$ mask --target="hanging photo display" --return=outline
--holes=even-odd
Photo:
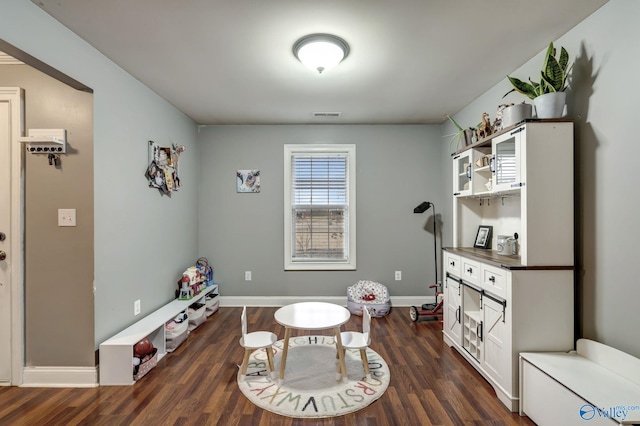
[[[186,150],[185,145],[173,145],[170,147],[163,147],[158,145],[152,141],[149,141],[149,163],[146,174],[150,187],[158,188],[163,194],[170,195],[172,191],[177,191],[181,186],[179,174],[179,155]]]

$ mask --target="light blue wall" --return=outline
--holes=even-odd
[[[571,90],[568,94],[568,117],[573,118],[576,124],[577,202],[576,206],[578,250],[577,257],[578,279],[578,313],[582,336],[598,340],[640,357],[640,341],[636,338],[640,323],[640,318],[636,313],[640,292],[635,267],[640,230],[635,224],[640,206],[637,187],[640,150],[637,124],[638,110],[635,104],[640,91],[634,81],[640,73],[639,41],[640,31],[637,20],[640,15],[640,2],[633,0],[612,0],[553,44],[564,46],[575,61]],[[489,90],[455,116],[459,123],[471,124],[478,121],[483,111],[488,111],[494,118],[496,107],[504,101],[520,102],[526,99],[514,93],[503,101],[502,96],[512,87],[506,79]],[[540,54],[511,74],[522,79],[538,75],[546,46],[541,46]],[[452,242],[451,229],[447,229],[445,241]],[[445,193],[451,200],[451,190],[449,182]]]
[[[200,251],[209,257],[214,266],[216,279],[221,285],[221,293],[225,296],[346,296],[346,287],[362,279],[376,280],[387,285],[392,296],[425,296],[434,292],[427,287],[434,282],[433,240],[430,221],[428,232],[424,229],[433,211],[421,215],[413,214],[413,208],[425,200],[434,202],[437,207],[442,206],[440,184],[442,139],[439,126],[415,125],[309,125],[305,126],[212,126],[200,128],[200,171]],[[357,195],[357,271],[324,271],[320,272],[284,271],[283,177],[284,157],[283,144],[356,143]],[[257,194],[236,193],[236,169],[259,169],[261,173],[261,192]],[[394,281],[395,270],[402,270],[402,281]],[[252,271],[252,281],[243,281],[246,270]],[[416,304],[427,302],[416,297]]]
[[[133,316],[133,301],[142,300],[142,314],[147,314],[174,297],[173,290],[181,272],[196,260],[198,239],[197,213],[198,163],[197,128],[192,121],[29,1],[21,0],[3,0],[0,16],[0,38],[88,86],[94,90],[94,136],[95,284],[87,281],[86,286],[95,285],[95,346],[139,318]],[[157,190],[148,188],[144,175],[147,163],[147,143],[150,139],[166,146],[172,143],[186,145],[187,149],[181,158],[182,189],[170,198],[160,196]],[[91,350],[95,348],[69,348],[69,350]]]
[[[211,256],[224,293],[260,295],[300,292],[307,294],[343,294],[344,285],[362,277],[390,282],[393,294],[413,295],[425,289],[424,277],[430,282],[431,246],[430,234],[413,231],[424,226],[428,216],[409,213],[422,199],[437,200],[438,213],[442,213],[445,245],[451,242],[450,158],[438,131],[424,126],[359,126],[339,128],[285,128],[216,126],[202,129],[199,137],[191,121],[29,1],[4,0],[0,17],[1,38],[94,89],[94,103],[96,344],[133,321],[133,300],[142,299],[143,314],[171,299],[174,278],[199,255]],[[640,70],[638,55],[640,3],[634,0],[613,0],[558,40],[576,59],[573,90],[569,95],[569,116],[576,119],[578,176],[578,233],[582,248],[578,254],[580,294],[579,305],[583,334],[640,356],[640,342],[634,339],[640,320],[634,313],[640,294],[633,271],[635,248],[640,236],[634,220],[638,207],[635,164],[640,156],[633,103],[639,90],[631,82]],[[307,273],[302,280],[281,271],[282,223],[281,144],[289,142],[352,142],[357,138],[359,162],[370,161],[377,167],[360,169],[359,183],[370,181],[365,198],[359,203],[359,273],[322,274]],[[147,158],[147,140],[187,145],[180,164],[184,188],[170,199],[146,187],[143,176]],[[504,79],[455,116],[463,124],[478,123],[482,111],[493,113],[510,84]],[[257,195],[235,194],[234,175],[236,168],[262,168],[263,192]],[[540,55],[512,73],[524,77],[537,75]],[[254,282],[243,282],[243,270],[254,270]],[[392,272],[403,269],[403,282],[392,282]],[[442,133],[450,133],[450,125],[444,124]],[[418,139],[430,147],[419,148]],[[405,242],[416,250],[410,254]],[[339,283],[328,287],[326,281]]]

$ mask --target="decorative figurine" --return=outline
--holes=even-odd
[[[490,121],[489,114],[485,112],[482,115],[482,121],[477,130],[477,134],[478,140],[480,140],[487,137],[492,134],[492,127]]]

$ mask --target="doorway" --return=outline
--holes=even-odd
[[[16,87],[0,88],[0,183],[0,255],[0,325],[0,361],[0,385],[20,385],[23,357],[23,340],[22,336],[23,324],[22,315],[23,293],[23,261],[24,257],[23,242],[23,187],[22,183],[23,151],[18,143],[23,127],[23,101],[24,97],[22,89]]]

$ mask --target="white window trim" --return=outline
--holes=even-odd
[[[356,265],[356,150],[356,144],[284,144],[284,270],[356,270]],[[347,260],[326,262],[322,261],[299,261],[293,262],[291,254],[292,246],[291,170],[291,159],[292,155],[301,153],[346,153],[348,157],[349,177],[348,175],[349,187],[348,200],[349,206],[348,239],[349,243]]]

